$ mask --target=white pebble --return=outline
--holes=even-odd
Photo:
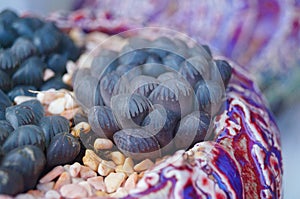
[[[72,76],[69,74],[67,73],[63,75],[62,80],[65,84],[70,85],[72,85]]]
[[[125,174],[123,173],[110,173],[104,180],[104,181],[106,188],[106,189],[108,193],[112,193],[116,191],[121,185],[125,179]]]
[[[88,194],[86,190],[81,186],[77,184],[69,184],[67,185],[63,185],[65,186],[61,187],[60,192],[63,197],[70,198],[83,198],[88,196]]]
[[[95,190],[87,181],[84,181],[77,183],[84,188],[85,188],[86,192],[87,190],[88,196],[90,196],[94,195],[95,191]]]
[[[111,149],[113,146],[113,144],[111,140],[103,138],[97,138],[94,142],[94,149],[98,150]]]
[[[65,97],[65,109],[70,109],[78,107],[78,105],[76,101],[75,100],[75,96],[72,96],[74,95],[70,92],[68,93],[66,93],[64,97]]]
[[[20,104],[27,101],[31,100],[36,99],[36,97],[26,96],[17,96],[14,98],[14,102],[17,104]]]
[[[69,171],[71,176],[73,177],[77,177],[80,171],[81,167],[80,163],[76,162],[75,163],[71,165]]]
[[[114,171],[116,166],[114,162],[112,161],[108,161],[102,160],[98,167],[98,173],[102,176],[106,176],[110,173]]]
[[[53,189],[54,185],[54,183],[52,180],[51,182],[43,183],[41,183],[37,184],[37,188],[38,190],[46,192],[52,189]]]
[[[43,77],[43,80],[46,81],[55,76],[55,72],[52,70],[48,68],[46,69],[45,69]]]
[[[61,97],[61,98],[56,99],[50,103],[48,109],[49,113],[54,114],[61,114],[65,109],[65,105],[66,101],[65,98]]]
[[[84,166],[81,166],[80,175],[80,177],[84,179],[88,179],[88,178],[97,176],[97,173],[88,167]]]
[[[77,70],[78,67],[77,66],[73,61],[68,61],[66,65],[66,69],[68,74],[72,75],[73,74],[75,70]]]
[[[105,185],[103,179],[103,177],[101,176],[97,176],[95,177],[89,178],[88,177],[87,182],[91,185],[98,191],[100,190],[101,191],[105,191]]]
[[[61,197],[61,195],[59,194],[60,193],[54,190],[50,190],[45,193],[45,198],[48,199],[60,199]]]

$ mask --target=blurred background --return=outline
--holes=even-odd
[[[274,114],[281,133],[281,138],[283,150],[284,178],[284,197],[289,199],[300,198],[300,186],[297,181],[300,177],[300,173],[297,169],[300,164],[299,154],[300,150],[300,99],[300,0],[254,0],[234,2],[227,0],[198,1],[194,0],[187,1],[165,0],[147,0],[139,1],[129,0],[123,1],[109,0],[63,0],[42,1],[38,0],[19,0],[9,1],[0,1],[0,10],[10,8],[22,14],[29,13],[42,16],[55,21],[62,28],[66,29],[76,26],[88,31],[98,30],[110,33],[115,33],[132,28],[142,27],[146,25],[167,27],[186,33],[198,41],[210,45],[216,54],[223,54],[241,65],[253,75],[264,94]]]

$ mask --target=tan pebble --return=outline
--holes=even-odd
[[[85,151],[85,155],[82,159],[84,165],[89,167],[90,168],[95,171],[97,171],[99,165],[102,160],[98,155],[94,153],[94,151],[88,149]]]
[[[35,99],[36,99],[36,97],[24,96],[17,96],[14,98],[14,102],[17,104],[21,104],[21,103]]]
[[[79,177],[73,177],[72,180],[72,184],[78,184],[83,181],[84,181],[84,179]]]
[[[60,192],[63,197],[70,198],[80,198],[87,197],[88,195],[87,191],[81,186],[77,184],[69,184],[67,185],[63,185],[65,186],[61,187]]]
[[[94,143],[94,149],[96,150],[111,149],[113,146],[113,144],[111,140],[103,138],[97,138]]]
[[[89,178],[88,177],[87,182],[91,185],[98,191],[100,190],[101,191],[105,191],[105,185],[103,179],[103,177],[101,176],[97,176],[95,177]]]
[[[48,111],[49,113],[54,114],[61,114],[65,109],[65,105],[66,101],[65,98],[61,97],[62,98],[58,98],[53,101],[49,104]]]
[[[126,158],[123,165],[123,169],[127,174],[128,175],[132,174],[134,172],[133,167],[134,167],[134,163],[132,159],[129,157],[127,158]]]
[[[84,179],[86,179],[97,176],[97,173],[88,167],[84,166],[81,166],[80,173],[80,177]]]
[[[53,189],[55,183],[52,181],[51,182],[43,183],[41,183],[37,184],[37,188],[38,190],[46,192],[52,189]]]
[[[69,171],[71,176],[73,177],[77,177],[80,172],[81,166],[81,164],[77,162],[76,162],[74,163],[73,163],[70,167]]]
[[[154,164],[150,159],[146,159],[142,161],[134,166],[134,170],[138,172],[140,172],[150,169]]]
[[[88,196],[93,196],[96,190],[86,181],[82,181],[82,182],[77,183],[84,188],[85,188],[86,192],[87,190]]]
[[[67,73],[63,75],[62,80],[65,84],[70,85],[72,85],[72,76],[69,74]]]
[[[110,173],[104,180],[104,181],[106,188],[106,189],[108,193],[112,193],[116,191],[121,185],[125,179],[125,174],[123,173]]]
[[[124,164],[125,158],[125,157],[121,152],[117,151],[112,151],[114,152],[111,152],[109,157],[110,157],[113,162],[117,165],[119,165]]]
[[[135,188],[138,181],[138,174],[135,172],[131,174],[127,179],[124,185],[124,188],[128,191],[129,191]]]
[[[46,81],[55,76],[55,72],[52,70],[48,68],[46,69],[45,69],[43,77],[43,80]]]
[[[72,75],[78,68],[78,66],[72,61],[67,61],[66,68],[68,74]]]
[[[45,193],[45,198],[48,199],[60,199],[61,197],[60,193],[58,191],[52,190],[50,190]]]
[[[67,184],[71,184],[72,180],[71,182],[71,177],[69,173],[65,171],[65,172],[62,173],[56,182],[54,186],[54,190],[58,190],[63,186]]]
[[[118,188],[116,192],[109,194],[110,197],[118,198],[122,198],[128,195],[127,189],[126,191],[125,189],[121,187],[119,188]]]
[[[138,178],[141,179],[143,178],[145,172],[141,172],[138,174]]]
[[[89,124],[86,122],[81,122],[77,124],[76,124],[72,130],[72,132],[71,132],[73,136],[78,137],[79,137],[81,132],[86,133],[90,132],[91,128]]]
[[[102,191],[97,191],[96,190],[95,195],[99,197],[105,197],[109,195],[105,192],[103,191]]]
[[[69,120],[71,120],[76,114],[80,109],[79,107],[77,108],[66,110],[64,110],[60,115],[64,117]]]
[[[82,46],[84,45],[85,37],[86,33],[85,35],[82,30],[78,28],[72,28],[69,33],[69,35],[75,43],[78,46]]]
[[[65,171],[63,167],[64,166],[57,166],[54,168],[48,173],[39,180],[39,183],[45,183],[50,182],[56,178],[60,175]]]
[[[121,172],[127,175],[127,172],[126,174],[123,168],[123,165],[117,165],[115,168],[115,172]]]
[[[67,92],[69,93],[66,93],[64,97],[65,97],[65,102],[66,100],[65,105],[65,109],[71,109],[79,106],[75,100],[75,96],[73,96],[71,92]]]
[[[98,170],[97,170],[100,175],[102,176],[106,176],[110,173],[114,171],[116,166],[114,162],[112,161],[110,161],[102,160],[98,167]]]

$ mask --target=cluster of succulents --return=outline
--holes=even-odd
[[[62,76],[66,71],[66,64],[68,60],[76,60],[80,54],[80,50],[67,34],[58,29],[54,23],[45,21],[36,17],[26,16],[21,17],[11,10],[5,10],[0,13],[0,128],[0,171],[1,179],[7,179],[0,182],[0,193],[13,195],[34,188],[38,179],[42,173],[56,165],[70,162],[76,157],[80,149],[80,142],[69,133],[70,124],[68,120],[59,116],[45,116],[44,106],[37,100],[26,101],[15,106],[13,102],[16,96],[34,96],[37,94],[31,91],[65,88],[63,89],[73,89],[62,81]],[[44,78],[47,69],[52,71],[51,77]]]
[[[80,50],[71,39],[68,35],[59,30],[53,22],[44,21],[36,17],[26,16],[20,17],[14,12],[10,10],[5,10],[0,13],[0,89],[8,94],[9,98],[13,101],[16,96],[21,95],[33,96],[36,95],[28,90],[47,90],[51,88],[60,89],[58,88],[72,89],[62,81],[62,76],[66,71],[66,64],[68,60],[76,60],[80,54]],[[51,76],[45,77],[46,69],[51,72]]]
[[[226,60],[213,60],[209,47],[196,45],[189,47],[183,40],[163,36],[151,41],[140,37],[131,37],[126,45],[118,52],[103,49],[94,59],[90,68],[81,69],[74,74],[74,90],[78,101],[85,109],[88,115],[88,121],[94,133],[101,137],[111,139],[124,154],[135,159],[156,158],[175,150],[188,148],[210,136],[209,129],[212,119],[218,112],[222,105],[226,87],[231,77],[232,68]]]
[[[30,100],[17,105],[7,107],[5,111],[5,118],[0,120],[0,148],[1,152],[0,161],[0,174],[2,178],[6,178],[8,180],[0,182],[0,193],[14,195],[34,188],[41,174],[57,165],[68,163],[72,162],[80,152],[80,142],[73,135],[69,133],[70,127],[69,121],[65,118],[61,116],[45,116],[44,108],[38,100]],[[1,99],[5,99],[9,102],[8,98],[3,92],[1,95]]]

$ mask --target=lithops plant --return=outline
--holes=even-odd
[[[137,126],[140,126],[143,120],[146,116],[152,109],[152,104],[150,100],[143,96],[136,94],[121,94],[113,96],[113,97],[111,101],[112,111],[114,114],[116,118],[117,123],[123,128],[133,128]]]

